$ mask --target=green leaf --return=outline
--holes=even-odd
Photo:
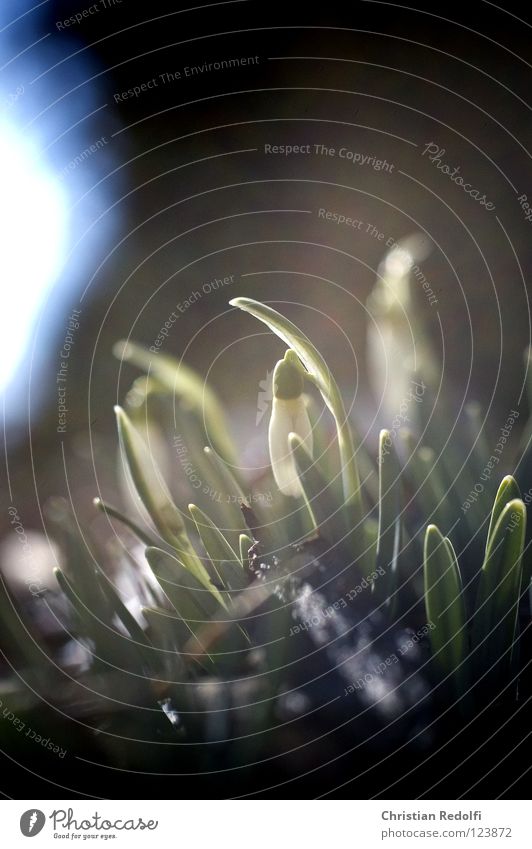
[[[241,503],[247,500],[240,484],[233,473],[227,465],[225,461],[216,454],[210,447],[206,446],[203,450],[211,465],[218,474],[225,486],[228,494],[234,497],[236,503]]]
[[[168,393],[193,410],[201,425],[205,425],[208,436],[221,456],[232,465],[236,464],[236,451],[230,438],[224,411],[216,395],[204,380],[194,370],[172,357],[159,352],[155,355],[141,345],[128,341],[120,341],[113,349],[115,356],[119,359],[128,361],[155,377]]]
[[[193,633],[190,627],[176,613],[172,614],[167,610],[157,607],[142,608],[142,613],[146,620],[150,629],[152,641],[155,647],[163,653],[162,663],[166,668],[169,675],[185,678],[183,658],[181,653]]]
[[[514,477],[507,475],[503,479],[500,485],[495,498],[492,510],[486,545],[486,555],[498,521],[504,509],[509,502],[515,499],[520,499],[521,495],[519,487]]]
[[[189,638],[193,636],[199,641],[199,635],[202,629],[221,608],[215,601],[214,593],[210,594],[177,559],[160,549],[156,548],[147,548],[146,557],[151,568],[171,606],[176,612],[178,619],[174,623],[180,648],[184,646]],[[220,603],[225,609],[225,604],[218,590],[213,587],[220,599]]]
[[[239,532],[245,528],[245,522],[240,508],[242,504],[248,502],[241,485],[234,473],[219,455],[209,447],[204,447],[203,452],[209,463],[210,478],[213,471],[220,482],[222,490],[219,494],[219,502],[227,524]]]
[[[99,498],[94,498],[93,501],[94,506],[105,515],[118,520],[129,528],[145,546],[154,546],[156,541],[146,533],[133,521],[128,517],[123,514],[116,508],[104,502]]]
[[[221,582],[226,589],[222,590],[222,594],[217,590],[216,601],[178,560],[160,549],[152,548],[146,550],[146,557],[168,600],[189,631],[199,640],[206,624],[223,621],[228,606],[222,596],[226,597],[232,603],[234,590],[240,592],[247,584],[244,573],[239,563],[220,563]],[[238,633],[236,646],[241,647],[243,637],[247,646],[250,641],[244,629],[236,623]],[[223,653],[217,657],[218,663],[223,661]]]
[[[473,620],[472,641],[475,652],[475,664],[479,677],[485,673],[486,677],[481,685],[487,690],[506,684],[515,659],[518,609],[520,592],[526,521],[526,507],[520,499],[513,499],[503,508],[489,542],[480,577],[475,615]]]
[[[298,476],[308,505],[314,518],[316,526],[321,536],[333,545],[345,546],[348,533],[344,520],[342,505],[337,502],[331,490],[331,486],[324,479],[316,463],[305,448],[301,439],[297,434],[293,433],[289,438],[289,447],[293,454]]]
[[[120,620],[133,640],[142,646],[146,647],[150,647],[150,642],[142,628],[123,602],[107,576],[99,569],[99,568],[95,568],[95,577],[112,610]]]
[[[233,608],[239,594],[249,586],[248,575],[249,573],[242,568],[240,561],[236,562],[232,561],[223,561],[218,564],[217,570],[224,588],[223,595],[227,600],[227,605],[228,609]],[[251,641],[247,632],[241,625],[237,626],[249,645]]]
[[[175,609],[183,616],[181,609],[182,604],[188,605],[188,595],[192,596],[194,606],[201,615],[197,618],[202,621],[208,620],[218,611],[220,606],[226,607],[219,590],[209,581],[208,587],[194,575],[178,558],[158,548],[146,548],[146,557],[153,572],[160,584],[165,594]],[[184,602],[182,596],[187,596]]]
[[[377,604],[385,602],[389,604],[395,589],[398,559],[401,543],[400,491],[401,483],[401,470],[390,432],[382,429],[379,436],[379,512],[378,538],[376,556],[376,567],[379,571],[380,576],[374,585],[374,597]]]
[[[64,571],[69,583],[75,587],[77,596],[82,599],[85,607],[103,621],[108,620],[109,614],[108,605],[100,587],[94,579],[94,568],[97,562],[90,549],[88,538],[79,525],[76,514],[72,513],[70,506],[63,497],[53,497],[47,504],[45,508],[48,518],[61,530],[63,538],[62,542],[66,567]]]
[[[366,538],[366,543],[371,553],[371,558],[375,561],[378,541],[378,522],[374,517],[370,516],[364,520],[364,530]]]
[[[207,515],[194,504],[189,504],[189,510],[194,521],[199,535],[203,545],[215,569],[218,563],[225,560],[236,562],[240,564],[240,560],[237,554],[230,545],[222,533]]]
[[[140,670],[145,665],[146,659],[132,641],[116,631],[112,624],[112,611],[93,574],[91,578],[94,586],[97,590],[99,599],[97,607],[88,607],[88,601],[81,590],[59,568],[55,568],[54,573],[61,589],[74,609],[80,623],[84,635],[92,640],[95,646],[94,660],[102,662],[125,671],[131,669]]]
[[[156,607],[144,607],[141,612],[148,624],[152,632],[152,640],[153,644],[162,649],[166,650],[171,647],[175,650],[178,646],[178,631],[175,626],[182,624],[182,620],[175,615],[164,609]],[[187,630],[189,636],[191,632]]]
[[[207,570],[194,550],[188,537],[182,515],[174,503],[163,477],[145,443],[132,424],[127,415],[120,407],[115,407],[121,447],[126,465],[138,494],[161,537],[176,551],[185,567],[190,570],[203,585],[211,589],[210,579]]]
[[[466,618],[463,589],[455,552],[449,539],[443,537],[436,525],[429,525],[426,532],[424,550],[424,590],[427,621],[433,627],[430,633],[430,639],[434,664],[442,679],[448,679],[453,687],[455,696],[460,697],[466,688],[466,677],[468,649]]]
[[[218,564],[218,569],[223,585],[228,592],[231,599],[233,594],[240,592],[248,586],[247,574],[242,568],[239,561],[223,561]]]
[[[116,405],[115,410],[121,447],[126,465],[139,496],[155,526],[165,541],[172,545],[185,533],[185,525],[181,514],[173,501],[165,481],[155,461],[146,444],[131,422],[128,416],[120,407]]]

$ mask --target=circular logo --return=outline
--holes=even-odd
[[[41,811],[37,809],[30,809],[23,813],[20,819],[20,829],[23,835],[27,837],[32,837],[40,833],[45,824],[46,820],[45,814]]]

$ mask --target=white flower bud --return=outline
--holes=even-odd
[[[289,447],[289,435],[294,432],[299,436],[308,452],[312,455],[313,445],[312,429],[303,395],[303,378],[300,368],[295,365],[293,352],[287,352],[285,359],[278,362],[274,371],[273,382],[274,395],[269,430],[269,450],[273,474],[279,490],[288,496],[299,497],[303,494],[292,453]]]

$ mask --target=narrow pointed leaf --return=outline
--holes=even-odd
[[[429,525],[426,532],[424,550],[424,568],[425,604],[428,623],[433,626],[430,635],[431,646],[434,664],[442,679],[449,679],[453,687],[455,697],[459,697],[466,688],[466,661],[468,654],[468,646],[464,597],[460,574],[454,550],[449,540],[443,536],[435,525]]]
[[[241,567],[240,562],[230,561],[223,561],[218,564],[219,574],[225,590],[231,600],[235,594],[245,589],[248,585],[247,573]]]
[[[94,568],[97,562],[88,546],[88,539],[77,522],[76,518],[65,499],[56,497],[50,500],[46,506],[47,515],[54,524],[61,530],[63,537],[64,560],[66,567],[63,571],[69,583],[76,588],[76,593],[89,610],[93,612],[103,621],[108,618],[108,606],[99,586],[94,579]]]
[[[165,595],[176,614],[173,626],[180,647],[184,646],[192,636],[199,641],[202,628],[210,621],[214,611],[211,606],[213,602],[213,598],[188,570],[173,557],[160,549],[152,548],[146,550],[146,558]],[[167,623],[159,623],[159,628],[166,627]]]
[[[165,541],[173,545],[178,538],[185,533],[185,525],[180,512],[174,503],[163,477],[157,466],[154,458],[150,453],[146,444],[131,422],[128,416],[118,405],[115,410],[121,447],[127,467],[139,496],[155,526]]]
[[[147,548],[146,557],[165,594],[177,612],[185,619],[189,618],[204,622],[211,618],[219,609],[220,605],[225,606],[219,591],[211,582],[208,588],[201,582],[174,556],[158,548]]]
[[[111,620],[112,611],[93,576],[91,576],[96,587],[101,595],[101,599],[98,608],[94,609],[88,606],[87,601],[78,588],[59,568],[55,568],[54,573],[61,589],[74,609],[83,630],[84,636],[89,637],[95,644],[95,654],[94,659],[111,665],[120,669],[141,669],[145,664],[146,659],[139,651],[137,646],[114,629]]]
[[[293,454],[298,476],[308,504],[320,533],[330,544],[342,546],[346,546],[347,529],[344,521],[345,517],[342,509],[342,505],[336,501],[330,485],[326,482],[317,464],[312,458],[304,446],[302,440],[297,434],[293,433],[289,438],[289,447]]]
[[[151,537],[133,521],[122,513],[116,508],[104,502],[99,498],[94,498],[93,503],[96,508],[104,514],[119,521],[130,529],[145,546],[153,546],[156,544],[155,540]]]
[[[187,643],[191,638],[198,639],[191,627],[176,613],[172,613],[158,607],[148,607],[141,610],[147,621],[151,631],[152,641],[156,648],[161,650],[161,663],[168,671],[168,675],[178,675],[181,679],[184,675],[184,660],[183,653]],[[197,661],[207,673],[207,668]],[[182,688],[174,681],[174,687]],[[207,654],[206,656],[210,661],[211,659]]]
[[[487,553],[492,537],[498,521],[505,507],[510,501],[521,498],[520,490],[516,480],[513,476],[507,474],[503,479],[500,485],[495,498],[492,510],[486,545],[486,553]]]
[[[371,558],[375,563],[378,540],[378,522],[374,517],[370,516],[366,518],[364,525],[364,530],[366,538],[366,542],[371,554]]]
[[[241,486],[235,475],[224,461],[210,447],[206,446],[203,450],[211,465],[217,472],[224,484],[226,489],[226,494],[233,497],[236,503],[240,503],[246,500],[245,495]]]
[[[160,352],[154,355],[141,345],[128,341],[120,341],[113,350],[117,358],[126,360],[152,375],[166,390],[171,396],[177,398],[194,411],[201,424],[205,423],[208,435],[222,457],[232,464],[236,459],[236,452],[229,433],[224,410],[216,395],[203,378],[192,369],[174,358]]]
[[[143,504],[161,536],[178,554],[181,561],[196,577],[205,586],[210,590],[210,580],[207,570],[194,550],[188,537],[182,515],[174,503],[167,486],[144,441],[133,426],[128,417],[120,407],[115,407],[121,446],[126,463],[134,485]]]
[[[229,527],[237,532],[244,531],[245,523],[239,506],[243,503],[249,503],[236,473],[228,467],[227,463],[211,448],[207,446],[202,449],[208,464],[208,477],[213,484],[219,482],[220,490],[217,494],[216,505],[222,516],[225,527]]]
[[[208,516],[194,504],[189,504],[189,510],[196,526],[203,545],[215,569],[219,562],[226,560],[232,561],[240,563],[239,557],[228,542],[225,537]]]
[[[472,634],[475,662],[478,675],[487,674],[483,684],[488,691],[493,687],[498,688],[507,682],[516,650],[517,620],[522,570],[522,560],[526,522],[526,507],[520,499],[513,499],[503,509],[491,537],[481,572]]]
[[[376,603],[382,603],[391,599],[395,589],[397,566],[401,540],[400,498],[401,470],[389,430],[381,430],[379,437],[379,512],[378,538],[376,556],[376,568],[379,572],[380,576],[374,585],[374,595]]]
[[[151,631],[152,643],[159,648],[166,650],[176,649],[180,647],[179,643],[180,629],[183,625],[182,620],[169,612],[160,608],[154,607],[142,608],[142,613],[148,624]],[[190,637],[190,630],[186,629],[186,638]]]
[[[132,639],[141,645],[146,646],[150,646],[150,641],[137,621],[128,609],[113,586],[110,580],[100,569],[95,569],[95,575],[96,579],[112,610],[120,620]]]

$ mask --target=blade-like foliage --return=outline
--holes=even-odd
[[[289,436],[289,447],[293,454],[298,474],[305,497],[320,534],[329,544],[344,547],[347,535],[347,530],[342,509],[342,504],[337,502],[330,484],[324,478],[317,464],[312,458],[304,446],[300,437],[294,433]]]
[[[204,621],[217,612],[220,606],[225,606],[219,591],[210,580],[207,586],[201,581],[176,557],[158,548],[147,548],[146,557],[151,568],[159,582],[165,594],[175,609],[185,618],[180,605],[185,604],[189,613],[189,595],[191,604],[200,614],[197,621]]]
[[[195,523],[199,535],[203,545],[215,569],[218,563],[226,560],[240,564],[240,558],[228,542],[223,534],[207,515],[194,504],[189,504],[189,511]]]
[[[376,556],[376,567],[379,571],[380,577],[375,581],[373,590],[376,603],[389,602],[393,595],[395,587],[398,557],[401,543],[400,486],[401,470],[389,430],[381,430],[379,438],[379,503],[378,536]]]
[[[521,498],[520,489],[514,477],[509,474],[503,478],[496,495],[492,510],[486,544],[486,556],[498,521],[504,509],[510,501]]]
[[[131,363],[156,378],[158,382],[171,396],[183,402],[186,406],[194,411],[201,424],[205,426],[208,435],[218,451],[225,460],[233,465],[236,461],[236,450],[230,437],[224,410],[212,388],[190,367],[172,357],[160,352],[155,356],[142,346],[130,341],[121,341],[114,346],[115,356]]]
[[[464,693],[467,683],[466,672],[469,649],[466,622],[466,614],[462,584],[456,556],[450,540],[443,537],[436,525],[429,525],[426,532],[424,548],[424,571],[425,603],[427,619],[431,626],[430,639],[434,665],[442,680],[449,680],[453,688],[453,695],[458,698]]]
[[[132,531],[145,546],[155,546],[155,540],[146,533],[142,528],[116,508],[106,503],[99,498],[94,498],[93,501],[94,506],[105,515],[118,520]]]
[[[475,651],[474,660],[477,679],[485,676],[482,686],[487,690],[498,689],[508,683],[516,649],[517,619],[521,584],[522,564],[526,522],[526,507],[520,499],[513,499],[503,508],[491,535],[481,571],[472,632],[472,647]]]
[[[131,423],[127,415],[120,407],[115,407],[121,447],[128,472],[140,498],[161,537],[177,552],[182,563],[206,588],[212,588],[208,572],[193,548],[188,537],[182,515],[174,503],[163,477],[146,445]]]

